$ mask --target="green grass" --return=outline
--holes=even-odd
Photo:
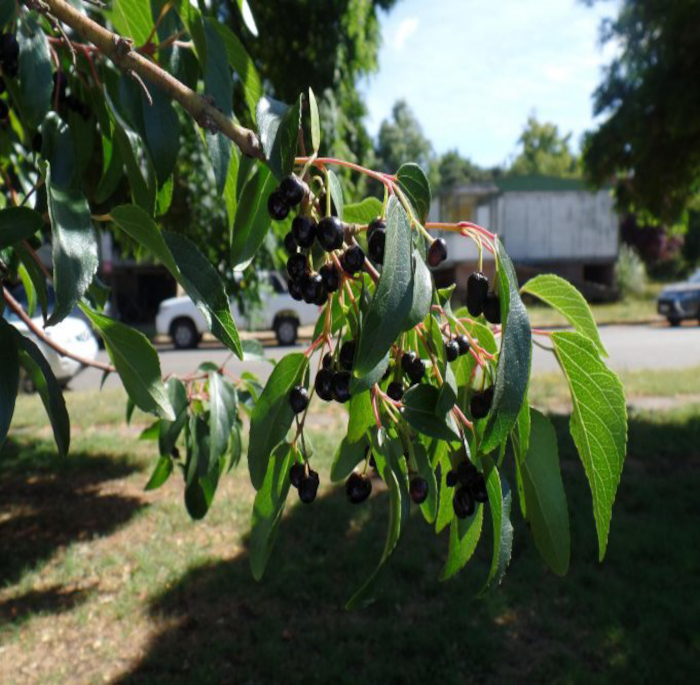
[[[20,398],[11,439],[0,456],[0,682],[26,681],[221,682],[512,682],[675,682],[697,678],[700,661],[700,558],[697,496],[700,486],[700,404],[669,411],[631,415],[629,454],[614,513],[607,559],[598,565],[590,496],[563,417],[555,416],[571,516],[573,553],[570,575],[561,579],[546,571],[516,510],[513,561],[503,584],[480,600],[474,597],[487,574],[490,557],[490,524],[487,518],[477,557],[457,578],[441,585],[437,580],[446,552],[446,537],[434,537],[415,510],[406,534],[381,583],[381,596],[368,610],[345,613],[342,604],[373,568],[381,553],[387,520],[387,496],[379,487],[365,506],[351,507],[340,487],[328,486],[328,471],[341,424],[339,414],[325,413],[312,432],[323,487],[313,506],[290,502],[266,575],[259,584],[251,579],[246,551],[252,493],[244,463],[225,480],[205,521],[192,523],[183,511],[181,481],[174,478],[160,491],[145,494],[142,489],[155,458],[153,445],[136,439],[145,419],[142,414],[131,431],[124,430],[121,393],[67,395],[75,425],[72,456],[61,463],[56,456],[35,398]],[[632,374],[627,384],[658,393],[661,381],[648,384]]]

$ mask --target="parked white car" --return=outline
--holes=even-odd
[[[296,342],[298,327],[315,324],[320,310],[319,306],[294,300],[289,293],[285,279],[280,274],[273,272],[263,272],[261,276],[263,281],[262,305],[254,311],[251,317],[242,318],[235,304],[231,302],[231,311],[239,328],[245,330],[274,330],[280,345],[292,345]],[[208,327],[205,318],[189,297],[183,296],[166,299],[160,304],[156,318],[156,330],[159,335],[166,335],[171,338],[175,347],[179,349],[196,348]]]
[[[99,352],[98,341],[86,321],[78,316],[70,315],[54,326],[43,328],[43,320],[40,314],[31,319],[40,328],[44,330],[45,334],[63,348],[77,355],[90,360],[94,360]],[[37,345],[49,364],[59,383],[64,386],[84,368],[82,364],[70,358],[60,355],[52,348],[36,336],[22,320],[13,312],[6,307],[4,315],[8,322]],[[23,290],[21,294],[15,293],[15,297],[26,310],[27,305]],[[25,390],[32,390],[31,382],[27,378],[23,378],[23,386]],[[53,292],[49,289],[49,310],[53,304]]]

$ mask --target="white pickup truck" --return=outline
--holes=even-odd
[[[285,280],[280,274],[273,272],[262,272],[261,277],[262,304],[247,317],[242,317],[233,301],[231,305],[231,311],[238,327],[243,330],[274,330],[280,345],[293,345],[297,339],[297,331],[300,326],[311,325],[315,323],[320,311],[319,306],[294,300],[289,293]],[[165,299],[160,305],[156,317],[156,330],[159,335],[169,335],[177,349],[195,348],[208,328],[205,318],[188,296]]]

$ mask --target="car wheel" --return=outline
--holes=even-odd
[[[170,334],[176,349],[192,349],[197,347],[199,340],[199,335],[193,323],[190,319],[181,318],[174,321],[171,326]]]
[[[298,324],[295,319],[288,317],[279,318],[275,323],[275,331],[277,339],[279,345],[284,346],[291,346],[297,341],[297,330]]]
[[[668,320],[669,324],[673,327],[679,327],[681,323],[681,319],[673,317],[669,317]]]

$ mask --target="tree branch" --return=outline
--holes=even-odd
[[[246,156],[263,159],[265,154],[255,132],[237,124],[222,113],[206,99],[182,83],[154,62],[132,49],[130,41],[112,32],[84,15],[64,0],[23,0],[28,7],[40,11],[45,10],[94,45],[119,68],[133,73],[158,87],[183,107],[201,127],[218,130],[233,141]]]
[[[27,326],[41,341],[56,351],[62,356],[72,359],[86,366],[94,367],[107,372],[114,372],[117,370],[113,366],[97,361],[88,359],[75,354],[62,347],[53,340],[38,326],[34,322],[26,313],[20,303],[16,301],[3,285],[3,296],[8,306]]]

